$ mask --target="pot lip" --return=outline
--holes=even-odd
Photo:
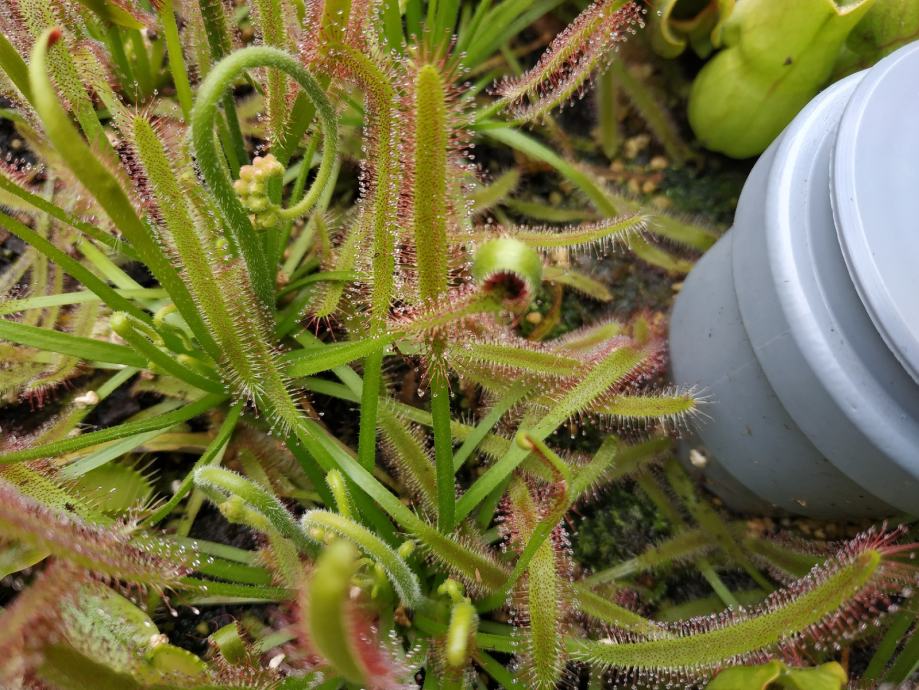
[[[892,53],[869,70],[850,98],[839,125],[832,165],[833,209],[841,248],[852,279],[870,317],[887,345],[915,381],[919,384],[919,304],[914,273],[905,269],[904,261],[919,256],[919,233],[915,232],[919,215],[919,196],[915,188],[909,190],[904,172],[916,169],[919,146],[919,128],[915,127],[917,99],[915,95],[919,76],[919,40]],[[888,175],[878,176],[877,169],[887,171]]]
[[[813,210],[830,196],[830,171],[814,165],[815,154],[834,136],[842,110],[857,85],[865,76],[864,72],[850,76],[827,89],[802,111],[776,143],[775,154],[767,176],[764,209],[769,270],[789,332],[808,365],[842,413],[892,464],[884,470],[857,457],[833,459],[833,463],[848,476],[887,503],[904,509],[915,504],[913,488],[919,477],[919,459],[915,452],[919,431],[919,419],[911,418],[857,352],[853,357],[852,340],[840,347],[836,321],[824,294],[809,241]],[[802,431],[820,448],[820,438],[836,434],[838,430],[809,428],[802,424]],[[809,198],[814,188],[827,196],[820,199]],[[865,309],[854,293],[852,297],[859,309]],[[827,212],[826,225],[834,223]],[[892,409],[900,411],[898,415],[889,414]],[[904,370],[907,382],[913,383]]]

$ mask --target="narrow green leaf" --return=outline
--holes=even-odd
[[[138,354],[128,347],[90,338],[82,337],[63,332],[55,331],[6,320],[0,320],[0,339],[2,339],[43,350],[72,356],[89,361],[97,361],[139,368],[144,368],[148,365],[146,358]]]
[[[93,12],[103,20],[125,28],[138,30],[146,28],[144,24],[133,14],[120,4],[116,4],[113,0],[76,0],[81,4]]]
[[[16,451],[0,453],[0,465],[42,458],[51,458],[92,446],[150,431],[168,428],[189,420],[202,414],[223,402],[227,396],[209,394],[177,410],[147,419],[122,424],[43,445]]]
[[[107,285],[88,269],[68,254],[58,248],[49,240],[10,216],[0,212],[0,226],[12,233],[56,263],[61,269],[79,281],[106,303],[113,308],[123,310],[144,321],[150,321],[150,317],[132,302]]]
[[[32,102],[32,93],[28,78],[28,69],[25,62],[5,35],[0,34],[0,67],[14,85],[28,102]]]
[[[364,357],[378,350],[385,348],[388,343],[395,339],[393,335],[377,337],[372,337],[350,342],[334,343],[299,349],[290,351],[282,356],[282,362],[287,363],[286,372],[289,377],[308,376],[335,368]]]
[[[64,466],[59,473],[63,479],[75,479],[93,471],[126,454],[131,452],[154,438],[167,432],[169,428],[164,428],[133,435],[113,442],[87,456],[78,459]]]
[[[171,513],[191,490],[193,486],[195,471],[200,467],[219,461],[237,425],[242,409],[242,405],[238,403],[232,406],[216,434],[207,448],[196,461],[195,464],[185,476],[168,501],[167,501],[143,521],[144,526],[151,526],[160,522]]]
[[[175,353],[166,351],[150,341],[141,331],[135,318],[132,324],[132,317],[122,312],[117,312],[110,317],[110,323],[113,331],[126,341],[135,350],[145,357],[154,365],[161,370],[206,392],[219,394],[226,393],[226,387],[212,376],[206,376],[186,366],[176,357]]]

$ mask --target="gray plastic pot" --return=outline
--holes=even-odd
[[[702,259],[687,278],[674,306],[669,337],[674,381],[703,389],[711,401],[705,410],[709,418],[688,442],[707,461],[701,464],[711,487],[735,508],[754,510],[776,509],[822,517],[882,516],[903,513],[919,515],[919,45],[919,41],[898,50],[869,70],[844,79],[818,95],[759,159],[743,189],[732,228]]]

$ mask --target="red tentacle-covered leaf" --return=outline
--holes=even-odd
[[[44,505],[22,494],[12,485],[0,479],[0,537],[18,539],[47,549],[63,559],[100,576],[156,587],[167,587],[176,583],[180,577],[194,570],[197,564],[198,554],[150,537],[129,535],[128,530],[97,526]]]
[[[597,0],[585,10],[561,33],[557,36],[534,68],[518,78],[505,80],[497,90],[516,117],[529,121],[539,118],[581,93],[593,74],[607,65],[617,45],[644,26],[643,16],[646,11],[636,3],[619,0]]]
[[[837,553],[805,575],[751,608],[730,610],[711,616],[666,625],[662,637],[640,638],[628,632],[614,631],[605,640],[573,642],[569,647],[573,657],[615,671],[632,682],[681,681],[691,685],[720,668],[742,663],[760,663],[777,654],[794,660],[808,650],[833,652],[874,626],[879,626],[884,614],[895,610],[901,601],[912,594],[919,572],[902,557],[915,552],[917,544],[897,545],[896,541],[905,532],[902,528],[890,531],[883,527],[871,529],[840,548]]]

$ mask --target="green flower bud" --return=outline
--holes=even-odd
[[[278,214],[272,211],[265,213],[261,213],[255,217],[255,223],[257,228],[262,229],[270,229],[278,224],[279,220]]]
[[[123,338],[127,335],[129,335],[132,329],[128,315],[122,312],[116,312],[111,315],[109,322],[112,331]]]
[[[251,196],[244,205],[252,212],[257,213],[267,210],[270,204],[266,196]]]
[[[278,206],[272,202],[268,195],[268,185],[271,180],[277,178],[282,178],[285,168],[273,155],[269,154],[263,157],[256,156],[251,165],[245,165],[240,168],[239,178],[233,183],[233,188],[244,208],[254,215],[253,221],[256,229],[262,230],[269,229],[276,226],[280,219]]]
[[[409,540],[404,542],[398,547],[397,552],[400,557],[404,559],[407,559],[414,553],[416,546],[415,542]]]

